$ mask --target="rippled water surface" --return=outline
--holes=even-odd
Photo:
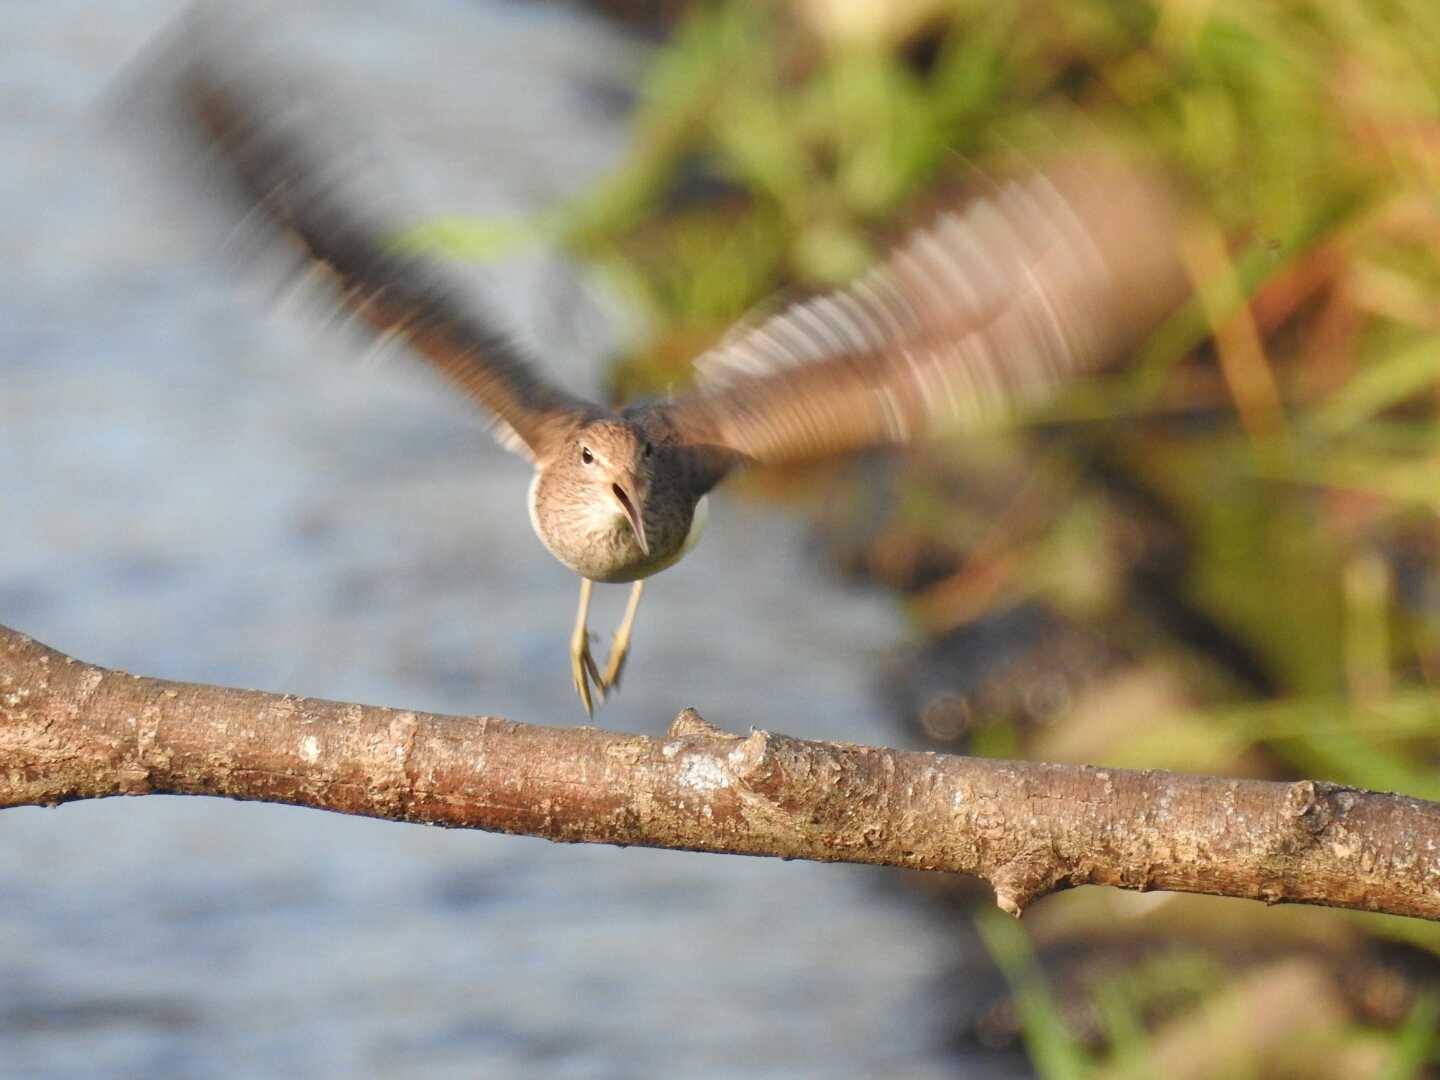
[[[158,0],[19,0],[0,12],[0,581],[0,620],[81,658],[161,676],[548,723],[578,722],[565,655],[577,584],[534,541],[523,509],[527,470],[492,444],[468,408],[404,359],[361,365],[343,334],[318,332],[303,314],[279,310],[217,251],[230,226],[196,187],[166,181],[163,163],[125,134],[112,107],[117,75],[178,8]],[[953,948],[945,932],[871,870],[580,846],[387,824],[280,807],[154,797],[0,815],[0,1073],[9,1076],[684,1076],[939,1075],[923,998]],[[283,14],[291,44],[337,87],[413,174],[419,206],[511,215],[544,205],[597,176],[624,148],[620,101],[644,53],[575,13],[519,4],[334,3]],[[722,726],[886,742],[870,690],[874,660],[905,633],[885,596],[843,590],[810,565],[795,521],[722,495],[702,546],[648,590],[624,693],[597,718],[608,726],[655,733],[688,703]],[[592,384],[615,323],[571,271],[534,256],[482,279],[520,330],[576,388]],[[598,627],[617,616],[624,590],[602,590]]]

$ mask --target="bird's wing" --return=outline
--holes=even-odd
[[[740,326],[697,360],[698,387],[664,409],[683,439],[762,464],[796,462],[875,445],[907,442],[1029,402],[1126,347],[1170,312],[1184,295],[1171,202],[1159,182],[1097,157],[1011,182],[914,234],[882,263],[842,290],[796,304],[757,324]]]
[[[196,63],[181,81],[185,104],[238,178],[248,200],[297,244],[313,270],[332,280],[334,302],[386,339],[401,339],[492,415],[496,437],[506,448],[536,461],[585,404],[543,379],[522,353],[432,260],[398,253],[376,210],[347,192],[346,180],[333,162],[325,164],[311,143],[320,133],[296,129],[270,91],[251,80],[222,78],[211,65]]]

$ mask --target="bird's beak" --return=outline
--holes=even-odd
[[[623,511],[632,528],[642,553],[648,556],[649,547],[639,501],[644,495],[642,483],[633,475],[625,478],[625,483],[612,483],[612,492]]]

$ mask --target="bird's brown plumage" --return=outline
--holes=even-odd
[[[794,305],[763,321],[741,325],[697,361],[697,387],[669,401],[640,406],[626,413],[664,442],[693,447],[698,458],[686,471],[707,489],[736,464],[801,462],[876,445],[915,441],[978,417],[995,417],[1094,367],[1133,341],[1175,305],[1184,287],[1174,250],[1171,206],[1156,180],[1096,155],[1006,183],[916,232],[884,261],[848,287]],[[503,443],[540,464],[582,423],[614,414],[558,389],[430,259],[400,254],[308,149],[303,134],[267,114],[263,88],[195,67],[188,80],[191,107],[258,205],[335,279],[337,301],[383,335],[400,337],[494,417]]]
[[[191,110],[203,128],[231,164],[248,197],[299,246],[313,268],[332,277],[338,303],[364,320],[379,335],[403,340],[492,416],[502,445],[538,462],[561,439],[588,405],[538,376],[535,366],[474,300],[466,299],[433,261],[395,252],[389,239],[347,199],[342,178],[316,159],[300,133],[279,120],[279,109],[267,113],[263,90],[252,83],[223,82],[206,67],[193,67],[184,82]]]
[[[1173,211],[1156,180],[1099,157],[1057,166],[1005,184],[955,212],[943,213],[851,286],[794,305],[763,321],[735,329],[696,362],[701,385],[670,407],[670,417],[685,439],[720,444],[748,460],[774,464],[810,460],[874,445],[912,442],[971,420],[997,417],[1094,368],[1133,341],[1178,303],[1185,283],[1174,255]]]
[[[1100,157],[1032,172],[938,218],[852,285],[735,330],[699,360],[697,387],[669,401],[643,403],[616,413],[556,388],[430,260],[393,251],[389,231],[315,151],[308,132],[284,121],[286,111],[263,79],[222,76],[224,58],[210,51],[184,81],[190,109],[243,183],[248,199],[296,242],[312,264],[334,279],[336,302],[382,335],[401,338],[492,415],[503,444],[535,462],[531,522],[550,552],[585,579],[571,652],[572,677],[588,713],[593,682],[602,692],[619,682],[643,579],[680,559],[697,537],[704,495],[730,470],[742,464],[804,461],[877,445],[910,442],[1033,399],[1123,349],[1164,315],[1183,295],[1169,203],[1157,182]],[[603,673],[590,657],[586,624],[591,581],[634,581],[630,603]]]

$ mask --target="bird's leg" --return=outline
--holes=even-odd
[[[599,674],[589,648],[589,635],[587,627],[588,611],[593,583],[590,579],[582,577],[577,618],[571,641],[571,658],[573,683],[588,717],[593,713],[591,682],[595,683],[603,696],[605,685]]]
[[[645,579],[641,578],[633,583],[624,616],[612,639],[610,654],[606,669],[598,681],[603,692],[618,686],[628,654],[632,629],[643,590]]]

